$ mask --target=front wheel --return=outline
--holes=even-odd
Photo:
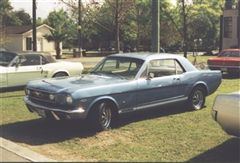
[[[113,108],[111,107],[113,107],[110,103],[106,102],[102,102],[98,104],[94,110],[92,114],[93,114],[91,119],[91,122],[92,120],[97,130],[102,131],[110,129],[112,124],[113,118],[113,111],[112,113]]]
[[[203,108],[205,103],[205,93],[204,89],[200,87],[196,87],[196,89],[195,87],[190,95],[188,103],[189,101],[189,107],[194,110],[199,110]]]

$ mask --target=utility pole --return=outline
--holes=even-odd
[[[37,46],[36,31],[36,0],[33,0],[32,3],[32,16],[33,20],[32,29],[32,40],[33,38],[32,43],[33,47],[32,45],[33,50],[32,48],[33,51],[37,51]]]
[[[119,6],[120,8],[119,0],[116,0],[115,19],[115,41],[116,41],[115,45],[115,49],[118,54],[120,51],[120,39],[119,37],[120,33],[119,16],[120,12],[119,14],[120,11]]]
[[[152,44],[151,42],[152,46],[152,50],[150,51],[155,52],[159,53],[160,51],[160,12],[159,14],[160,7],[160,0],[152,0]]]
[[[79,57],[82,57],[82,0],[78,0],[78,47]]]

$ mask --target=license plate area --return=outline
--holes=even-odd
[[[221,68],[221,71],[227,71],[227,68]]]
[[[45,111],[41,109],[35,109],[37,108],[34,109],[38,115],[42,117],[46,117],[46,115]]]

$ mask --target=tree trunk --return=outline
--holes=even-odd
[[[57,42],[55,43],[56,47],[55,46],[56,53],[56,59],[61,59],[61,53],[60,42]]]

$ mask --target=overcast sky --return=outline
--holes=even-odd
[[[46,18],[47,18],[48,14],[55,9],[59,9],[63,7],[64,6],[60,4],[59,5],[58,0],[36,0],[37,2],[37,17]],[[18,10],[23,9],[32,16],[32,0],[10,0],[10,2],[14,10]]]

